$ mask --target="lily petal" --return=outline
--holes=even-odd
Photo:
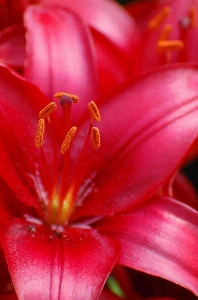
[[[14,0],[10,1],[8,0],[4,0],[0,2],[0,29],[2,29],[16,23],[21,23],[22,21],[22,14],[24,10],[28,4],[29,0]]]
[[[27,207],[18,200],[15,195],[9,187],[3,182],[1,178],[0,179],[0,217],[1,215],[0,222],[0,233],[3,229],[4,231],[5,224],[14,217],[20,217],[22,216],[21,212],[22,210],[25,211],[27,210]],[[20,206],[19,204],[20,202]]]
[[[5,29],[0,32],[0,60],[1,62],[6,64],[19,70],[22,70],[24,64],[25,52],[25,31],[22,25],[15,25]]]
[[[7,291],[8,293],[8,287],[11,282],[11,278],[9,272],[4,255],[1,249],[0,251],[0,295],[1,297],[1,293],[5,293]]]
[[[120,300],[120,297],[119,297],[107,290],[103,290],[99,298],[99,300]]]
[[[181,164],[193,140],[197,133],[198,105],[198,67],[192,68],[177,66],[169,68],[165,68],[142,76],[132,81],[126,83],[98,103],[101,111],[102,120],[99,126],[101,134],[101,146],[95,155],[95,160],[90,167],[92,172],[89,169],[89,177],[91,173],[93,179],[88,187],[91,191],[90,195],[78,209],[78,215],[84,214],[91,215],[99,214],[103,215],[125,210],[138,205],[156,193],[163,184],[171,177]]]
[[[172,193],[171,197],[172,197],[175,199],[179,200],[184,203],[190,206],[196,210],[198,209],[197,197],[197,193],[195,189],[192,185],[183,174],[179,172],[179,174],[178,172],[173,180],[173,181],[171,189],[172,189]]]
[[[120,251],[120,247],[117,242],[110,238],[101,235],[94,231],[89,229],[73,228],[67,228],[62,235],[56,234],[42,226],[31,225],[24,221],[17,220],[13,220],[2,238],[3,248],[12,277],[16,292],[19,299],[30,300],[36,299],[39,300],[58,299],[63,300],[68,299],[72,299],[76,300],[81,299],[91,300],[98,299],[102,288],[117,258]]]
[[[124,9],[123,7],[114,1],[96,0],[95,1],[91,0],[75,0],[40,0],[41,4],[54,5],[60,5],[69,8],[81,17],[85,23],[96,30],[100,33],[104,35],[114,46],[126,55],[130,54],[137,39],[137,35],[136,26],[134,21]]]
[[[1,300],[18,300],[18,299],[17,295],[13,292],[9,293],[3,294],[0,294]]]
[[[77,95],[85,104],[98,96],[98,87],[96,78],[96,74],[90,42],[89,33],[87,29],[75,13],[68,10],[52,7],[45,8],[41,6],[29,6],[25,14],[25,26],[27,30],[27,56],[25,68],[25,77],[36,85],[52,100],[55,93],[65,91],[69,93]],[[78,110],[79,105],[75,111],[75,114]]]
[[[92,37],[93,35],[95,45],[97,62],[97,67],[99,78],[100,93],[103,95],[117,85],[123,82],[129,75],[128,65],[129,63],[125,56],[120,54],[116,47],[109,41],[106,37],[95,30],[92,30]]]
[[[3,66],[0,66],[0,95],[0,125],[1,131],[0,140],[1,164],[0,171],[1,177],[15,194],[17,198],[27,204],[34,206],[35,200],[29,189],[30,175],[32,172],[36,174],[36,168],[39,168],[40,155],[39,151],[35,151],[34,141],[38,118],[38,113],[48,102],[47,98],[34,86],[14,73],[11,73],[9,69]],[[53,162],[51,150],[47,155]]]
[[[99,231],[115,238],[122,244],[122,250],[119,261],[122,264],[153,275],[159,276],[174,282],[190,290],[198,296],[198,263],[197,259],[198,243],[198,213],[189,207],[173,199],[164,197],[156,197],[145,204],[131,212],[118,216],[111,217],[99,225]]]

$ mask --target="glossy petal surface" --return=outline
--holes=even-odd
[[[14,193],[18,200],[34,206],[35,201],[30,191],[29,184],[31,180],[30,177],[31,172],[36,172],[36,168],[35,161],[39,161],[40,154],[35,149],[34,142],[38,119],[38,113],[48,102],[47,98],[36,87],[12,73],[6,68],[6,67],[2,66],[0,68],[0,115],[1,115],[0,122],[1,133],[0,138],[1,166],[0,171],[1,177]],[[15,202],[15,197],[11,199]],[[51,154],[48,152],[49,159]]]
[[[15,25],[5,29],[0,32],[0,62],[7,64],[10,66],[20,70],[23,68],[25,55],[25,31],[22,25]]]
[[[198,213],[189,207],[182,204],[170,198],[162,197],[157,197],[131,212],[118,216],[112,217],[101,223],[99,230],[119,240],[122,246],[122,250],[119,261],[122,264],[138,270],[165,278],[191,290],[197,295],[198,293],[198,267],[197,262],[198,240]]]
[[[45,8],[41,6],[29,6],[25,14],[25,26],[27,30],[27,57],[25,69],[25,77],[36,85],[52,100],[55,93],[64,91],[78,95],[81,100],[86,103],[97,97],[98,93],[98,88],[96,79],[96,75],[90,43],[88,31],[87,30],[77,15],[65,9],[49,8]]]
[[[125,55],[120,54],[118,50],[106,37],[95,30],[91,31],[94,41],[94,45],[96,53],[98,77],[99,77],[100,94],[103,95],[117,85],[121,83],[129,76],[130,72],[129,67],[129,63]]]
[[[63,235],[59,236],[49,231],[44,226],[31,226],[26,222],[17,220],[12,222],[2,238],[4,250],[15,287],[19,299],[30,300],[36,299],[39,300],[58,299],[63,300],[68,299],[72,299],[76,300],[81,299],[91,300],[98,299],[102,287],[118,256],[120,247],[113,239],[103,236],[92,230],[86,229],[74,228],[66,229]]]
[[[166,68],[140,77],[133,81],[129,81],[107,97],[102,99],[99,105],[101,112],[102,120],[99,126],[101,134],[101,146],[95,155],[95,160],[91,167],[93,172],[97,169],[97,173],[93,173],[93,187],[89,197],[82,207],[79,207],[79,215],[82,214],[110,214],[117,211],[122,211],[139,204],[152,195],[162,186],[181,164],[183,158],[197,132],[198,104],[198,72],[197,68],[191,68],[179,67]],[[91,170],[88,171],[90,176]]]
[[[49,5],[50,4],[54,5],[58,4],[69,8],[79,15],[84,21],[87,24],[102,34],[111,42],[122,52],[128,55],[132,50],[137,38],[136,32],[136,28],[135,24],[133,20],[124,9],[124,8],[114,1],[96,0],[75,0],[77,1],[69,0],[56,0],[58,1],[50,0],[40,0],[41,3]]]

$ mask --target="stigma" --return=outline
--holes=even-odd
[[[52,152],[54,156],[55,169],[58,170],[53,177],[48,186],[48,190],[46,191],[47,197],[45,208],[42,212],[42,219],[47,225],[54,226],[63,226],[69,223],[72,214],[75,209],[78,198],[78,192],[82,183],[84,173],[85,173],[87,166],[91,161],[90,153],[95,150],[99,149],[101,143],[99,127],[94,126],[94,122],[99,122],[101,118],[100,112],[95,102],[91,101],[88,105],[88,110],[90,117],[90,123],[87,129],[87,133],[80,153],[76,159],[75,169],[70,170],[71,164],[71,150],[72,152],[71,144],[76,142],[75,141],[78,130],[77,126],[71,124],[71,117],[72,105],[79,103],[79,98],[75,95],[68,93],[60,92],[53,95],[58,101],[63,113],[62,124],[62,134],[63,138],[59,150],[59,154],[57,151],[55,136],[51,133],[54,131],[49,129],[52,124],[50,118],[57,108],[57,104],[52,102],[45,106],[39,113],[38,118],[39,118],[37,130],[35,138],[35,147],[40,149],[42,158],[47,171],[46,178],[49,174],[49,167],[47,161],[47,157],[45,157],[45,153],[42,149],[45,138],[46,131],[49,130],[48,134],[50,134],[52,141]],[[42,203],[42,197],[38,199],[42,211],[43,208]]]

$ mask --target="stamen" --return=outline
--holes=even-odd
[[[171,12],[171,7],[167,6],[166,6],[164,7],[163,7],[161,11],[154,17],[149,21],[148,26],[149,29],[154,29],[160,26],[163,22],[164,21],[165,21]]]
[[[98,108],[96,104],[94,103],[96,102],[90,101],[92,102],[88,103],[88,109],[90,114],[93,119],[99,122],[100,120],[100,113]]]
[[[61,100],[61,99],[63,96],[67,96],[71,98],[73,102],[74,103],[78,103],[79,101],[79,100],[78,96],[68,93],[60,92],[58,94],[57,92],[54,96],[56,99]]]
[[[159,40],[167,40],[173,28],[174,27],[170,24],[166,24],[159,38]]]
[[[189,18],[191,21],[191,27],[194,28],[196,27],[196,7],[194,6],[192,7],[191,7],[188,14]]]
[[[43,119],[48,118],[57,107],[57,106],[55,102],[52,102],[48,104],[45,108],[40,111],[39,115],[39,119]]]
[[[96,127],[92,127],[91,135],[91,139],[93,147],[96,149],[98,149],[100,146],[100,133],[98,128]]]
[[[73,126],[69,131],[66,136],[61,146],[61,148],[60,153],[63,154],[66,152],[69,147],[70,144],[73,139],[74,136],[77,130],[77,127]]]
[[[163,40],[161,40],[157,42],[157,50],[161,51],[168,50],[180,50],[184,48],[184,43],[182,41],[178,40],[167,40],[169,41]]]
[[[40,119],[38,123],[38,124],[35,140],[35,144],[36,148],[41,148],[43,141],[45,126],[45,124],[44,119]]]

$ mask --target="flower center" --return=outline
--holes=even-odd
[[[43,217],[45,222],[50,225],[65,225],[68,221],[75,207],[78,191],[84,175],[86,171],[87,165],[84,160],[85,160],[90,139],[94,149],[98,149],[100,146],[100,133],[98,128],[93,126],[94,121],[100,121],[100,113],[96,105],[92,100],[88,105],[88,110],[91,116],[89,129],[79,156],[77,164],[71,176],[69,176],[70,166],[71,161],[70,156],[70,146],[74,138],[77,131],[77,126],[71,126],[71,108],[73,104],[78,103],[78,97],[72,94],[58,93],[54,95],[56,99],[60,100],[60,104],[63,112],[63,123],[62,125],[64,137],[62,144],[60,146],[60,153],[62,157],[58,158],[54,137],[52,133],[51,136],[53,148],[54,163],[59,165],[59,172],[54,176],[50,191],[47,191],[47,200],[44,206],[41,197],[39,200],[43,213]],[[42,158],[47,170],[49,171],[46,157],[42,149],[45,131],[45,124],[51,126],[50,119],[52,113],[56,110],[57,106],[55,102],[50,102],[44,109],[40,111],[39,116],[38,126],[35,139],[35,144],[36,148],[40,149]]]

